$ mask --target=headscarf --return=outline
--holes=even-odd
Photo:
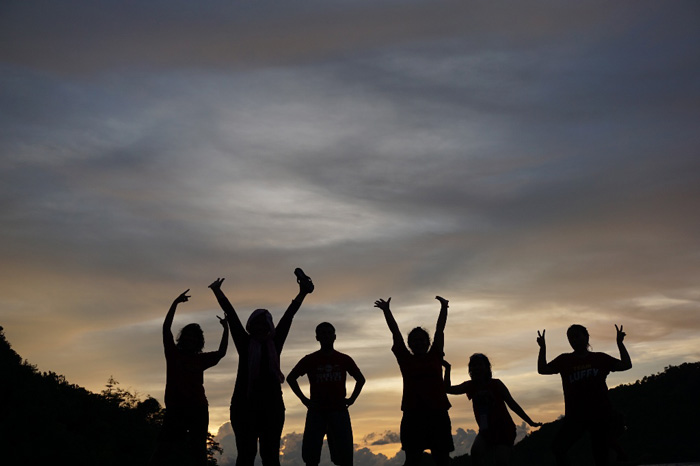
[[[265,339],[261,341],[254,338],[250,338],[248,360],[248,394],[252,394],[253,381],[258,378],[260,372],[262,345],[266,345],[268,351],[269,369],[272,373],[276,375],[280,383],[283,383],[285,379],[283,374],[280,369],[280,360],[274,342],[275,329],[271,315],[267,309],[256,309],[250,316],[246,324],[246,329],[250,334],[250,327],[252,322],[261,315],[263,315],[268,326],[269,331]]]

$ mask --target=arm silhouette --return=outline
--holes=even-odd
[[[433,345],[437,344],[440,349],[444,346],[444,330],[445,330],[448,312],[449,302],[448,300],[440,296],[436,296],[435,299],[441,303],[441,306],[437,321],[435,333],[433,340]]]
[[[170,346],[175,346],[174,338],[172,332],[172,325],[177,307],[179,303],[187,302],[190,296],[186,296],[190,289],[188,289],[175,298],[172,304],[167,313],[164,321],[162,330],[163,336],[163,342],[165,346],[172,345]]]
[[[228,341],[229,329],[228,324],[226,318],[221,318],[217,316],[221,325],[222,325],[223,329],[222,335],[219,347],[217,351],[219,358],[223,358],[226,354],[228,345]]]
[[[546,356],[545,330],[542,330],[542,332],[538,331],[537,342],[539,346],[539,351],[537,365],[537,369],[539,374],[544,375],[550,375],[558,373],[547,363]]]
[[[225,318],[228,322],[233,341],[239,351],[247,344],[247,333],[238,316],[235,310],[226,296],[220,288],[225,278],[217,278],[214,282],[209,285],[225,315]]]
[[[387,324],[391,332],[393,339],[394,345],[405,345],[397,323],[390,309],[390,305],[391,297],[389,297],[388,300],[380,299],[376,301],[374,306],[382,310]]]
[[[278,352],[281,352],[283,346],[289,332],[294,317],[296,313],[300,308],[309,291],[308,285],[304,282],[300,280],[299,285],[299,291],[295,298],[293,299],[285,312],[275,328],[275,335],[274,337]]]
[[[624,371],[628,370],[632,368],[632,364],[630,356],[623,342],[624,338],[627,334],[623,331],[623,327],[624,326],[620,325],[619,329],[615,323],[616,333],[616,338],[617,344],[620,354],[620,361],[614,369],[616,371]]]
[[[287,376],[286,380],[293,392],[308,409],[314,408],[314,403],[304,394],[299,385],[297,380],[300,374],[299,374],[293,369]]]
[[[345,399],[345,405],[348,407],[354,404],[360,393],[366,381],[366,380],[362,373],[358,370],[359,371],[349,374],[355,379],[355,385],[350,397]]]
[[[507,388],[503,383],[499,381],[499,390],[502,397],[510,409],[525,421],[532,427],[540,427],[543,423],[534,422],[525,412],[519,404],[515,401]]]
[[[458,385],[454,386],[451,383],[451,367],[450,363],[443,359],[442,364],[445,369],[443,381],[446,393],[451,394],[466,394],[466,381]]]

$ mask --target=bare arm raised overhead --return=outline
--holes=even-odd
[[[179,303],[187,302],[190,296],[186,296],[190,289],[188,289],[175,298],[172,304],[167,313],[164,321],[162,330],[163,336],[163,341],[164,345],[175,345],[174,338],[172,332],[172,325],[177,307]]]
[[[307,294],[312,293],[315,287],[312,281],[301,269],[297,268],[294,272],[296,276],[299,287],[299,291],[286,310],[275,329],[275,337],[274,337],[277,347],[280,352],[290,330],[293,318],[298,310],[299,310]]]
[[[374,306],[382,310],[386,321],[389,328],[392,334],[394,345],[404,345],[404,341],[399,329],[398,325],[390,309],[390,305],[391,297],[389,297],[388,300],[380,299],[376,301]]]
[[[436,344],[440,345],[440,347],[444,346],[444,330],[445,330],[448,312],[449,302],[448,300],[440,296],[436,296],[435,299],[441,303],[441,308],[438,316],[435,333],[433,341],[434,346]]]
[[[239,350],[247,344],[247,337],[248,335],[235,310],[226,296],[220,288],[225,278],[217,278],[214,282],[209,285],[225,315],[225,318],[228,322],[232,338],[236,346]]]
[[[226,354],[228,345],[228,341],[229,329],[228,324],[226,318],[221,318],[217,316],[218,319],[223,328],[223,331],[219,347],[217,351],[219,358],[223,358]]]

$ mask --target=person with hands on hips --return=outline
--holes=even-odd
[[[287,376],[287,382],[294,393],[308,409],[306,419],[302,447],[302,458],[307,466],[316,466],[319,464],[324,435],[327,439],[332,463],[340,466],[353,466],[353,437],[348,407],[354,404],[365,383],[365,378],[351,357],[334,350],[336,335],[334,326],[327,322],[322,322],[316,328],[316,339],[320,344],[320,350],[303,357]],[[304,375],[308,376],[310,391],[310,397],[305,396],[296,379]],[[346,397],[346,380],[348,373],[355,381],[354,388],[350,397]]]

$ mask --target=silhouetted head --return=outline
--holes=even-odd
[[[184,352],[191,353],[197,353],[201,352],[204,346],[204,336],[201,327],[195,323],[191,323],[181,329],[176,339],[176,344],[177,348]]]
[[[590,348],[589,341],[589,334],[587,330],[584,326],[577,324],[573,324],[568,328],[567,333],[567,337],[572,348],[576,351],[586,351]]]
[[[472,380],[488,380],[492,378],[492,371],[491,364],[487,356],[481,353],[475,353],[469,358],[468,369],[469,373]]]
[[[322,348],[332,347],[333,343],[336,339],[336,335],[334,326],[327,322],[322,322],[317,326],[315,331],[316,335],[316,340],[320,343]]]
[[[265,309],[256,309],[250,316],[246,324],[246,330],[252,337],[258,340],[263,340],[270,337],[274,334],[274,326],[271,314]]]
[[[407,342],[410,349],[414,355],[419,355],[426,354],[430,347],[430,338],[428,332],[424,329],[420,327],[416,327],[409,332]]]

